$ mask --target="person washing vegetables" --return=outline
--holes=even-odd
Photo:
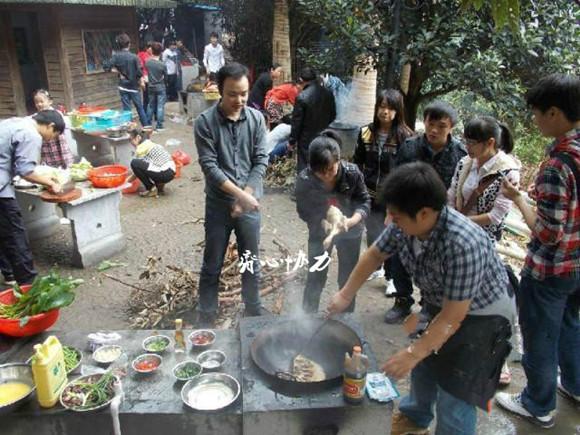
[[[149,140],[140,128],[130,131],[131,142],[136,148],[135,158],[131,161],[131,168],[133,173],[127,181],[131,182],[138,178],[147,189],[139,194],[144,197],[157,197],[159,193],[164,193],[164,185],[175,178],[176,170],[176,165],[168,151],[164,147]]]
[[[0,270],[4,276],[5,282],[14,281],[20,284],[32,283],[37,273],[34,268],[32,256],[19,205],[16,200],[12,180],[16,174],[30,182],[46,186],[51,192],[56,193],[61,192],[61,184],[47,177],[39,175],[34,172],[40,153],[42,142],[53,140],[63,133],[66,126],[60,113],[54,110],[42,110],[31,118],[11,118],[0,122]]]

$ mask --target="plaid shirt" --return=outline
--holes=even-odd
[[[382,252],[388,255],[398,253],[403,266],[413,277],[414,283],[420,288],[422,297],[430,304],[441,307],[444,299],[456,301],[472,300],[470,311],[481,309],[498,300],[507,289],[508,279],[505,269],[495,250],[493,242],[483,229],[455,210],[445,207],[441,212],[437,222],[428,239],[424,241],[405,235],[400,228],[393,224],[388,225],[374,245]],[[422,251],[417,255],[414,245],[421,244]]]
[[[59,135],[59,137],[49,141],[43,141],[41,149],[41,163],[56,168],[67,168],[75,161],[67,143],[64,135]]]
[[[547,150],[547,158],[541,166],[539,173],[535,181],[535,188],[537,207],[537,218],[522,274],[541,280],[550,276],[580,277],[580,193],[577,189],[578,183],[571,169],[555,156],[564,152],[573,159],[580,171],[580,129],[574,129],[552,143]]]

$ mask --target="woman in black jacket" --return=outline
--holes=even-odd
[[[313,140],[309,147],[309,166],[299,174],[296,186],[296,201],[299,217],[307,223],[309,231],[308,248],[309,270],[303,300],[303,310],[310,313],[318,310],[321,294],[327,279],[328,267],[333,246],[337,247],[338,261],[338,287],[342,289],[359,258],[361,239],[365,220],[369,212],[370,200],[361,172],[356,166],[340,159],[340,139],[334,132],[326,130]],[[322,221],[326,219],[331,206],[336,207],[345,217],[337,228],[340,232],[325,246],[324,242],[328,235]],[[354,311],[354,301],[346,311]]]
[[[394,89],[387,89],[379,92],[375,105],[373,123],[361,128],[353,159],[363,174],[365,182],[371,197],[371,211],[366,223],[367,229],[367,245],[371,246],[384,229],[385,207],[378,204],[377,194],[383,181],[395,165],[395,159],[398,150],[405,140],[414,134],[411,128],[406,125],[404,118],[404,105],[402,93]],[[384,270],[380,269],[373,273],[369,279],[373,279],[389,273],[385,263]]]

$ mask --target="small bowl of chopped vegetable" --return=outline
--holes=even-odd
[[[219,350],[208,350],[201,353],[197,358],[197,362],[200,364],[204,371],[213,371],[221,369],[224,365],[227,359],[225,353]]]
[[[189,360],[191,361],[184,361],[177,364],[173,369],[173,376],[179,381],[187,381],[192,379],[198,376],[202,373],[202,368],[200,364],[195,361]]]
[[[189,335],[189,339],[193,347],[198,349],[202,348],[206,348],[210,346],[215,342],[216,336],[215,332],[211,330],[207,330],[195,330]]]
[[[154,335],[145,339],[142,344],[143,349],[148,352],[157,353],[161,353],[165,351],[171,344],[171,340],[168,336],[162,335]]]
[[[92,358],[98,363],[103,365],[107,365],[117,360],[122,354],[122,350],[121,346],[115,345],[103,345],[95,350],[92,355]]]
[[[63,346],[63,350],[65,365],[65,369],[68,375],[69,374],[74,371],[80,366],[82,359],[82,353],[79,349],[69,346]]]
[[[162,361],[162,356],[155,354],[149,353],[147,354],[143,354],[134,359],[132,363],[132,366],[135,371],[139,373],[151,373],[157,370],[160,366]]]

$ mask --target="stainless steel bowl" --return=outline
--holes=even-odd
[[[172,342],[171,338],[165,335],[157,334],[158,335],[153,335],[148,337],[143,341],[142,346],[145,351],[151,353],[161,353],[165,352]],[[165,343],[165,347],[161,350],[154,350],[148,347],[152,342],[156,341],[157,340],[161,340]]]
[[[201,375],[201,374],[203,370],[202,366],[197,362],[192,360],[186,360],[188,361],[183,361],[174,366],[173,370],[172,371],[174,378],[179,381],[187,381],[195,378]],[[190,365],[196,368],[198,372],[196,375],[189,377],[181,377],[177,375],[178,369],[179,371],[182,367]]]
[[[190,333],[188,338],[193,348],[200,349],[208,348],[215,342],[216,336],[215,332],[211,330],[207,329],[199,329],[201,330],[196,330]],[[200,335],[208,337],[207,343],[203,344],[195,344],[195,337],[200,336]]]
[[[208,350],[203,352],[197,357],[197,361],[205,371],[217,371],[221,369],[224,365],[227,359],[225,353],[219,350]]]
[[[25,402],[29,400],[36,387],[34,383],[31,366],[25,363],[10,363],[8,364],[0,365],[0,384],[11,382],[20,382],[28,385],[31,389],[28,394],[15,401],[0,407],[0,414],[8,413],[24,404]]]
[[[116,345],[103,345],[95,350],[92,355],[93,360],[97,362],[98,364],[102,365],[106,365],[110,364],[118,359],[123,353],[123,347]],[[114,358],[105,358],[105,353],[108,351],[112,351],[119,354]]]
[[[193,409],[203,411],[213,411],[225,408],[235,402],[240,393],[240,384],[235,378],[227,374],[221,373],[210,373],[208,374],[203,374],[187,382],[183,387],[181,393],[182,400],[185,404]]]
[[[152,353],[146,353],[148,354],[143,354],[134,359],[132,363],[132,367],[136,372],[144,374],[152,373],[158,370],[162,363],[163,359],[160,355]],[[144,370],[136,367],[141,361],[146,361],[154,363],[155,367],[151,369]]]

